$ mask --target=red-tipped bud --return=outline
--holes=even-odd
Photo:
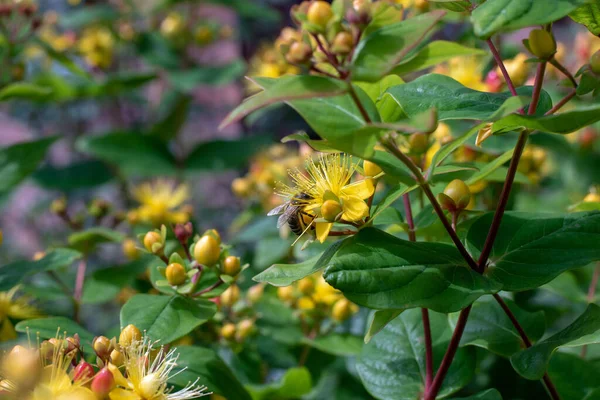
[[[95,372],[93,366],[85,361],[81,361],[74,369],[73,381],[76,382],[82,381],[85,382],[89,380],[94,377]]]
[[[193,226],[191,222],[187,222],[186,224],[177,224],[174,229],[174,232],[176,237],[180,243],[185,244],[188,242],[189,238],[191,238],[193,234]]]
[[[97,396],[101,398],[107,395],[114,388],[115,384],[115,380],[113,375],[106,367],[99,371],[93,379],[91,385],[91,389]]]

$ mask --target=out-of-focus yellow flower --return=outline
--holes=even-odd
[[[271,44],[269,45],[263,45],[251,59],[249,65],[249,76],[273,78],[278,78],[285,75],[297,75],[302,71],[296,66],[289,64],[278,50],[276,45]],[[259,89],[256,85],[251,82],[249,82],[246,90],[250,93],[258,91]]]
[[[373,195],[375,189],[373,180],[369,179],[362,180],[352,183],[350,182],[355,171],[355,167],[350,156],[336,154],[320,155],[317,162],[309,158],[306,164],[306,173],[297,170],[289,172],[294,183],[294,188],[286,185],[281,185],[278,191],[280,195],[289,199],[296,198],[298,193],[306,194],[308,198],[295,200],[304,211],[316,217],[315,222],[316,237],[320,242],[324,242],[333,226],[333,222],[319,221],[319,218],[323,217],[321,207],[328,201],[334,201],[341,205],[340,221],[357,222],[368,216],[369,210],[366,200]]]
[[[524,150],[518,167],[518,171],[526,175],[533,185],[537,185],[548,172],[547,154],[546,150],[540,147],[532,145],[528,145]]]
[[[524,53],[520,53],[512,59],[508,60],[504,62],[506,69],[513,83],[517,87],[523,85],[527,81],[531,68],[531,63],[525,62],[528,60],[529,56]],[[503,79],[503,76],[501,72],[498,67],[497,72]]]
[[[83,32],[78,44],[79,51],[82,55],[87,63],[92,66],[102,68],[107,68],[112,64],[114,48],[114,40],[111,32],[107,28],[99,26],[86,28]]]
[[[26,296],[19,296],[17,294],[19,287],[17,286],[6,292],[0,292],[0,342],[9,340],[16,339],[17,335],[12,322],[11,319],[20,320],[39,318],[41,314],[38,309],[31,305],[31,299]]]
[[[177,185],[177,186],[165,180],[158,180],[152,183],[144,183],[134,188],[132,192],[134,199],[142,204],[135,211],[136,219],[143,222],[151,223],[157,226],[163,223],[186,223],[190,217],[190,213],[187,207],[181,205],[189,199],[189,190],[186,184]]]
[[[330,306],[343,297],[342,293],[334,288],[326,282],[321,273],[315,279],[314,292],[312,296],[313,301],[317,304],[322,304],[328,306]]]
[[[116,388],[109,393],[110,400],[182,400],[193,399],[209,395],[206,391],[206,387],[197,385],[198,380],[175,392],[172,387],[168,387],[167,381],[173,374],[173,369],[177,364],[178,355],[176,353],[176,349],[166,350],[161,345],[160,349],[146,337],[141,340],[132,341],[129,345],[122,347],[124,371],[124,375],[117,366],[109,364],[109,369],[115,378]]]
[[[484,91],[488,88],[483,79],[483,66],[481,58],[471,56],[467,57],[456,57],[452,59],[447,63],[436,67],[433,72],[449,76],[465,86],[475,90]]]
[[[434,139],[433,143],[428,149],[425,156],[424,164],[424,168],[428,168],[431,164],[436,153],[440,150],[442,146],[448,143],[453,140],[452,134],[448,125],[444,123],[440,123],[432,135]]]

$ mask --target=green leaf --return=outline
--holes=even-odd
[[[483,50],[464,46],[455,42],[443,41],[435,41],[428,44],[421,49],[414,56],[398,65],[392,72],[398,75],[404,75],[413,72],[422,70],[441,63],[458,56],[479,56],[487,54]]]
[[[189,154],[185,162],[186,172],[217,171],[221,171],[231,169],[237,169],[245,167],[250,158],[273,141],[271,137],[267,135],[258,135],[235,140],[219,140],[201,143]]]
[[[259,109],[272,104],[293,100],[328,97],[341,95],[347,92],[347,84],[342,81],[326,77],[303,75],[291,75],[269,81],[273,84],[261,92],[247,99],[227,116],[220,126],[221,128],[241,120],[246,116]],[[268,81],[264,80],[260,83]]]
[[[71,60],[68,56],[61,52],[55,50],[54,47],[38,36],[31,37],[31,39],[34,43],[41,47],[45,53],[47,55],[55,61],[62,65],[68,70],[74,74],[86,79],[90,78],[89,73],[79,66],[75,61]]]
[[[389,190],[385,197],[378,203],[371,215],[371,220],[376,220],[381,213],[389,207],[401,197],[405,194],[408,193],[419,187],[417,185],[410,187],[400,184],[395,187]]]
[[[385,26],[375,31],[359,42],[353,57],[351,71],[353,80],[374,82],[389,74],[399,63],[403,61],[414,48],[425,39],[426,35],[430,32],[444,15],[444,11],[437,10],[404,21]]]
[[[88,304],[98,304],[113,301],[123,288],[132,284],[137,276],[142,273],[151,265],[155,265],[156,257],[149,255],[123,265],[97,270],[86,279],[82,298],[82,302]]]
[[[544,215],[513,212],[507,212],[504,216],[490,255],[490,262],[485,275],[494,280],[502,283],[503,290],[518,291],[532,289],[547,283],[564,271],[586,265],[593,261],[600,260],[600,212],[577,213],[558,216],[554,214]],[[494,214],[488,213],[479,218],[471,225],[466,238],[467,248],[476,260],[479,256]]]
[[[68,238],[69,246],[83,253],[89,253],[98,245],[104,243],[120,243],[126,238],[122,233],[103,227],[94,227],[89,229],[71,234]]]
[[[468,0],[430,0],[428,1],[433,2],[446,9],[457,12],[462,12],[469,11],[472,6],[471,2]]]
[[[395,310],[377,310],[372,312],[369,319],[367,331],[365,334],[364,340],[365,344],[370,342],[372,338],[384,328],[404,311],[403,309]]]
[[[429,170],[428,176],[433,176],[435,172],[435,168],[441,165],[446,158],[448,157],[456,150],[465,143],[481,129],[486,124],[479,124],[468,131],[464,134],[445,145],[433,156]]]
[[[405,309],[417,307],[424,307],[440,312],[452,312],[462,309],[484,294],[493,293],[499,290],[499,284],[482,276],[470,269],[457,250],[452,246],[440,243],[414,242],[405,241],[373,228],[365,228],[351,238],[346,239],[329,262],[324,274],[326,281],[335,288],[342,291],[346,297],[357,304],[376,309]]]
[[[87,5],[84,7],[73,9],[69,12],[61,15],[60,21],[60,25],[65,28],[70,29],[87,26],[95,24],[100,24],[103,22],[111,23],[118,19],[119,15],[115,8],[107,4],[99,4],[97,5]]]
[[[373,162],[379,166],[386,174],[389,177],[396,179],[398,182],[408,186],[414,186],[416,182],[414,177],[406,165],[399,160],[393,155],[387,151],[375,150],[373,156],[367,157],[368,160]]]
[[[196,300],[176,295],[172,296],[139,294],[132,297],[121,309],[121,326],[133,324],[141,330],[146,332],[148,336],[154,340],[160,340],[164,344],[172,342],[186,335],[194,329],[212,317],[216,311],[216,305],[208,300],[200,299]]]
[[[475,302],[470,313],[468,322],[461,340],[461,346],[471,345],[484,348],[494,353],[508,358],[515,353],[525,348],[523,341],[510,320],[499,305],[492,297],[486,296]],[[508,299],[503,299],[521,324],[530,339],[535,341],[542,337],[545,329],[545,317],[542,311],[533,313],[521,309],[512,301]],[[458,320],[458,313],[449,314],[450,325],[454,328]]]
[[[370,98],[373,102],[377,102],[382,95],[387,91],[387,89],[393,86],[404,84],[404,81],[399,76],[395,75],[387,75],[380,80],[375,82],[355,82],[355,85],[361,88]]]
[[[192,93],[198,86],[203,85],[218,86],[228,84],[242,77],[246,69],[246,64],[241,60],[237,60],[229,64],[217,67],[200,67],[191,70],[177,71],[173,71],[168,74],[169,81],[174,88],[184,93]]]
[[[600,105],[592,105],[590,106],[581,107],[571,111],[540,117],[527,116],[518,114],[512,114],[501,119],[493,124],[492,129],[493,133],[500,133],[525,128],[550,133],[567,134],[576,131],[594,123],[600,121]]]
[[[71,249],[58,248],[49,252],[42,258],[36,261],[29,260],[17,261],[4,265],[0,267],[0,291],[5,291],[9,290],[20,283],[27,276],[38,272],[55,270],[69,266],[76,260],[82,256],[81,253]]]
[[[364,158],[371,155],[377,140],[377,135],[381,129],[370,130],[366,129],[367,122],[350,94],[343,95],[286,101],[287,104],[297,111],[316,133],[322,138],[327,140],[327,145],[351,154]],[[354,88],[360,101],[371,121],[378,122],[380,118],[376,107],[370,97],[360,87],[355,85]],[[256,81],[268,91],[273,87],[275,80],[260,78]]]
[[[329,246],[325,252],[319,256],[314,257],[298,264],[275,264],[264,271],[255,276],[253,280],[257,282],[266,282],[272,285],[280,287],[284,286],[288,286],[295,282],[320,270],[326,266],[345,240],[341,240]]]
[[[492,161],[486,164],[478,171],[473,174],[465,183],[468,185],[472,185],[480,181],[485,179],[492,174],[492,173],[500,168],[507,162],[511,159],[515,149],[511,149],[503,154],[496,158]]]
[[[77,141],[77,146],[80,151],[91,154],[119,168],[128,176],[135,176],[152,177],[158,175],[174,175],[176,171],[175,162],[165,143],[154,138],[130,132],[131,133],[112,133],[101,136],[83,137]]]
[[[0,101],[3,101],[15,99],[32,100],[32,101],[45,99],[53,92],[50,88],[27,82],[16,82],[3,87],[0,91]]]
[[[558,352],[552,358],[548,370],[548,374],[555,385],[562,400],[600,400],[600,391],[598,388],[598,382],[600,382],[600,372],[596,363],[582,359],[578,355],[566,354]]]
[[[476,8],[471,15],[471,20],[473,24],[475,34],[480,37],[484,38],[488,38],[497,32],[504,32],[536,25],[544,25],[558,20],[566,16],[574,10],[588,1],[586,0],[547,0],[543,1],[533,0],[488,0]]]
[[[57,334],[63,335],[65,332],[67,336],[73,336],[74,334],[78,334],[85,345],[91,345],[95,335],[91,333],[72,320],[64,317],[51,317],[47,318],[44,318],[28,320],[19,322],[15,327],[18,332],[29,333],[33,339],[38,335],[42,339],[56,338]]]
[[[595,3],[586,4],[581,6],[570,13],[569,16],[576,22],[582,24],[587,27],[590,32],[596,36],[600,35],[600,3],[594,2]]]
[[[361,354],[357,361],[356,368],[367,390],[375,397],[379,399],[412,400],[420,398],[424,391],[425,369],[425,350],[423,336],[422,318],[420,310],[407,310],[391,322],[376,336],[369,343],[364,346]],[[475,360],[470,349],[463,348],[458,350],[451,366],[439,392],[439,397],[445,397],[455,392],[468,383],[474,375],[475,365]],[[430,319],[434,359],[434,371],[436,370],[450,340],[451,332],[445,315],[436,313],[430,311]]]
[[[450,77],[437,74],[427,74],[409,83],[390,88],[386,95],[391,97],[410,118],[434,107],[438,113],[438,120],[462,119],[489,121],[499,118],[508,113],[516,111],[529,102],[519,96],[531,96],[533,87],[518,87],[519,100],[514,100],[510,92],[496,93],[481,92],[466,87]],[[541,113],[549,110],[552,105],[551,99],[547,92],[542,92],[537,112]]]
[[[452,398],[452,400],[502,400],[502,397],[500,393],[495,389],[489,389],[475,395],[467,397],[456,398]]]
[[[56,136],[34,141],[18,143],[0,150],[0,175],[2,178],[0,181],[0,195],[4,195],[24,180],[28,176],[35,171],[39,164],[44,159],[47,152],[56,139]]]
[[[575,347],[590,344],[595,344],[600,343],[600,306],[593,304],[589,304],[583,314],[567,327],[559,332],[537,343],[533,346],[527,349],[515,354],[511,358],[511,363],[516,371],[522,376],[528,379],[535,380],[541,379],[546,372],[549,363],[553,353],[560,347]]]
[[[280,381],[265,385],[248,385],[247,388],[251,394],[253,400],[295,399],[307,394],[312,390],[312,381],[310,373],[307,369],[303,367],[298,368],[292,368],[286,371]]]
[[[41,168],[33,174],[33,178],[37,184],[47,189],[56,190],[63,192],[69,192],[79,189],[90,188],[102,185],[108,182],[115,177],[105,163],[95,160],[86,161],[73,163],[65,167],[56,167],[48,165]]]
[[[218,355],[211,349],[194,346],[181,346],[176,348],[178,355],[177,364],[174,368],[169,382],[178,386],[183,387],[199,379],[198,383],[207,386],[207,390],[229,399],[250,400],[251,397],[230,369]]]
[[[304,338],[303,342],[325,353],[341,357],[358,355],[362,351],[363,341],[361,337],[348,334],[341,334],[333,333],[322,336],[318,336],[316,339]]]
[[[186,121],[192,100],[191,96],[176,94],[176,97],[172,106],[167,115],[152,128],[150,135],[161,139],[167,141],[177,137]]]

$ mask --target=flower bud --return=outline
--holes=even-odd
[[[160,26],[160,31],[163,36],[170,39],[173,39],[180,35],[183,32],[185,25],[183,18],[179,13],[172,12],[163,20]]]
[[[290,46],[289,50],[286,55],[286,61],[291,64],[304,64],[310,61],[312,54],[312,50],[311,46],[306,43],[302,41],[296,41]]]
[[[204,232],[202,236],[210,236],[214,238],[217,241],[218,245],[221,245],[221,237],[219,233],[216,229],[209,229]]]
[[[115,380],[113,375],[107,368],[103,368],[102,370],[98,372],[92,381],[90,389],[100,398],[107,396],[110,391],[114,388],[115,384]]]
[[[448,184],[444,190],[438,197],[443,208],[452,211],[459,211],[465,209],[468,205],[470,201],[471,195],[469,188],[465,183],[465,182],[459,179],[455,179]]]
[[[165,273],[166,278],[170,285],[175,286],[181,285],[181,284],[185,283],[187,279],[187,275],[186,270],[181,264],[177,263],[172,263],[167,266]]]
[[[39,353],[35,350],[23,347],[23,346],[18,345],[13,347],[11,351],[7,354],[2,363],[2,370],[5,375],[4,377],[11,380],[18,385],[26,385],[34,381],[40,369],[41,364],[40,362]]]
[[[80,381],[85,382],[89,380],[94,376],[95,372],[93,366],[85,361],[81,361],[74,369],[73,381],[76,382]]]
[[[118,367],[122,366],[124,363],[125,359],[123,353],[115,349],[111,352],[110,357],[110,362],[114,365]]]
[[[174,229],[174,233],[178,241],[183,244],[187,243],[190,238],[192,237],[193,233],[193,226],[191,222],[188,222],[184,224],[177,224]]]
[[[409,144],[411,153],[418,154],[422,154],[426,152],[429,146],[429,138],[427,134],[423,133],[413,133],[409,138]]]
[[[140,254],[137,248],[136,243],[133,239],[125,239],[122,245],[122,250],[127,259],[131,260],[135,260],[138,259]]]
[[[358,307],[345,298],[342,298],[335,303],[332,309],[332,313],[331,315],[334,320],[338,322],[343,322],[349,318],[358,311]]]
[[[250,319],[244,319],[237,324],[236,328],[236,332],[235,336],[237,341],[241,342],[245,339],[256,330],[255,329],[254,321]]]
[[[366,160],[363,163],[364,175],[368,177],[373,177],[379,175],[382,171],[382,169],[376,164],[370,161]]]
[[[110,354],[114,347],[110,339],[104,336],[99,336],[94,339],[92,346],[95,352],[100,359],[105,360],[109,358]]]
[[[258,302],[262,297],[264,293],[264,285],[262,284],[258,284],[249,288],[247,292],[247,299],[249,303],[254,304]]]
[[[488,91],[495,93],[497,93],[501,91],[503,83],[502,79],[496,70],[491,70],[487,75],[485,81]]]
[[[326,200],[321,207],[321,214],[327,221],[332,222],[336,221],[339,217],[343,211],[342,205],[338,201],[332,200]]]
[[[294,298],[294,290],[292,286],[286,286],[284,287],[279,287],[277,290],[277,295],[280,300],[285,302],[289,302],[293,300]]]
[[[597,74],[600,74],[600,50],[599,50],[593,54],[590,59],[590,67],[593,72]]]
[[[64,197],[57,199],[53,200],[50,206],[50,210],[55,214],[60,215],[65,213],[67,208],[67,203],[66,199]]]
[[[236,196],[241,197],[245,197],[249,195],[251,186],[248,180],[244,178],[237,178],[232,181],[232,186],[231,184],[232,191]]]
[[[309,295],[313,292],[315,287],[313,279],[309,277],[305,277],[298,282],[298,289],[301,293],[305,295]]]
[[[227,257],[226,257],[223,263],[222,273],[226,275],[233,276],[237,276],[241,269],[241,264],[240,259],[241,258],[233,256],[229,256]]]
[[[144,246],[149,252],[156,254],[160,253],[164,249],[164,244],[160,233],[154,231],[150,231],[145,235],[143,240]]]
[[[309,297],[302,297],[300,298],[299,298],[296,305],[298,309],[305,311],[315,310],[315,302]]]
[[[105,216],[109,212],[110,208],[110,204],[106,200],[102,199],[94,199],[88,207],[88,211],[90,215],[97,218],[101,218]]]
[[[337,54],[345,55],[351,52],[354,46],[354,38],[350,32],[342,31],[337,34],[334,39],[332,45],[332,51]]]
[[[313,1],[310,5],[307,12],[307,18],[309,22],[318,26],[321,28],[325,28],[329,22],[333,17],[333,12],[330,4],[325,1],[317,0],[319,1]]]
[[[235,337],[236,332],[236,328],[234,324],[232,323],[228,323],[224,325],[223,326],[220,331],[220,334],[223,339],[230,341],[234,339]]]
[[[236,285],[232,285],[224,291],[220,296],[220,302],[223,306],[228,307],[230,307],[234,305],[239,300],[240,296],[240,290],[238,286]]]
[[[205,235],[195,244],[194,249],[194,257],[197,262],[202,265],[211,266],[217,263],[219,259],[220,255],[220,247],[218,242],[213,236],[209,235]]]
[[[556,43],[551,33],[543,29],[533,29],[529,35],[529,48],[534,55],[539,58],[545,60],[549,60],[556,53],[557,47]]]
[[[141,341],[142,335],[139,329],[135,325],[131,324],[122,330],[119,339],[119,345],[122,347],[126,347],[130,346],[134,342]]]

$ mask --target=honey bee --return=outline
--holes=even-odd
[[[272,209],[267,215],[270,216],[279,215],[277,226],[279,229],[287,223],[293,233],[300,236],[309,229],[314,229],[312,223],[316,216],[311,215],[303,210],[302,207],[305,201],[311,199],[311,196],[305,193],[299,193],[283,204]]]

